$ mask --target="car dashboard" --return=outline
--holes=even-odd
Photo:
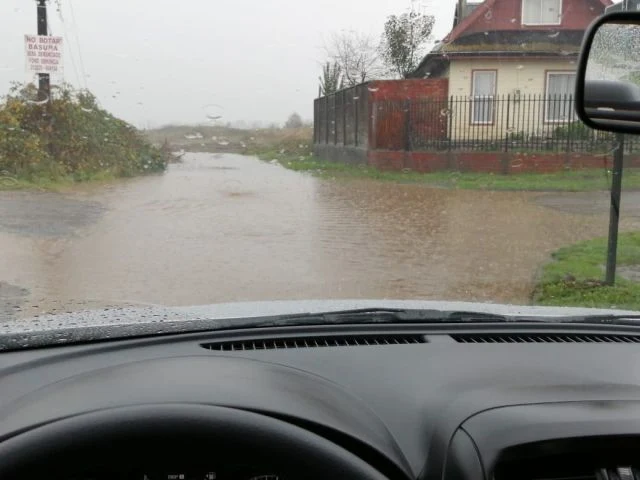
[[[640,478],[640,362],[640,330],[634,327],[534,324],[388,325],[383,324],[256,328],[180,334],[10,351],[0,354],[0,478],[184,480],[270,480],[308,478],[519,480],[585,479],[622,480]]]

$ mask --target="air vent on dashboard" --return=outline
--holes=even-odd
[[[640,336],[630,335],[602,334],[546,333],[488,334],[477,334],[454,334],[450,336],[458,343],[472,343],[476,344],[497,343],[640,343]]]
[[[328,347],[392,345],[399,345],[428,343],[423,335],[413,334],[385,334],[383,335],[313,336],[254,339],[214,342],[202,344],[204,348],[219,351],[236,351],[278,349],[294,349]]]

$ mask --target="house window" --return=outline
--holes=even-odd
[[[522,0],[522,25],[559,25],[561,18],[562,0]]]
[[[573,96],[574,94],[575,72],[548,72],[546,82],[546,92],[545,121],[550,122],[567,122],[575,119],[575,109]]]
[[[472,102],[471,123],[476,124],[489,124],[493,123],[494,113],[494,100],[496,89],[496,78],[497,72],[494,70],[482,70],[478,71],[474,71],[472,75]]]

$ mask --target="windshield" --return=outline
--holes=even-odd
[[[0,319],[4,324],[71,312],[156,306],[179,307],[249,301],[395,299],[640,310],[640,145],[635,137],[593,131],[576,119],[573,92],[579,48],[586,27],[610,6],[610,0],[383,1],[379,0],[248,0],[236,2],[156,0],[1,0],[3,54],[0,62]],[[621,203],[611,208],[611,185],[622,175]],[[604,60],[601,69],[623,69],[617,60]],[[616,154],[625,160],[623,172],[614,169]]]

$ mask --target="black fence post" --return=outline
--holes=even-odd
[[[504,153],[508,152],[509,144],[509,133],[510,129],[509,125],[510,119],[510,114],[511,98],[510,94],[507,95],[506,118],[505,134],[504,149]]]
[[[358,94],[357,90],[356,88],[353,102],[354,106],[354,146],[358,147],[359,120],[358,115],[358,99],[359,101]]]
[[[447,148],[450,153],[452,149],[453,133],[453,118],[454,114],[453,101],[453,96],[450,96],[447,103],[448,125],[447,138],[448,136],[448,143]]]
[[[325,145],[329,145],[329,106],[328,95],[324,96],[325,102],[325,137],[324,141]]]
[[[347,145],[346,133],[347,135],[346,120],[346,89],[342,91],[342,130],[343,130],[342,135],[342,141],[343,147]]]
[[[571,151],[571,145],[572,135],[575,129],[574,121],[573,123],[572,118],[573,106],[572,101],[572,96],[565,95],[565,100],[564,104],[565,110],[562,115],[567,117],[567,131],[566,148],[566,152],[568,155]]]
[[[314,146],[317,142],[317,138],[318,118],[318,99],[314,100],[314,118],[313,139]]]

